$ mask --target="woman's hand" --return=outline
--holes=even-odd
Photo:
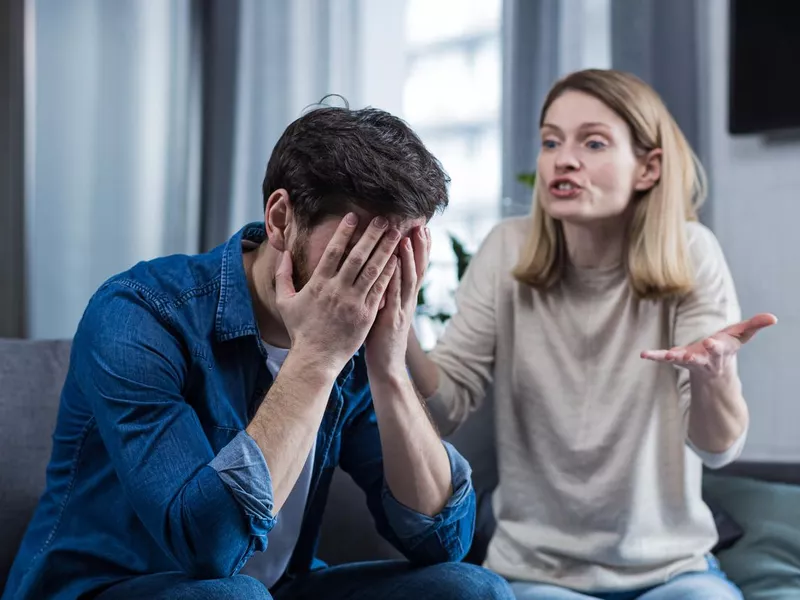
[[[642,358],[659,362],[669,363],[689,369],[693,373],[711,378],[729,373],[735,356],[743,344],[747,343],[758,331],[777,323],[777,319],[774,315],[767,313],[761,313],[749,319],[730,326],[709,337],[689,345],[677,347],[667,350],[648,350],[641,353]]]

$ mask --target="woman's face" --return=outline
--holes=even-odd
[[[626,123],[613,111],[598,99],[582,92],[567,91],[555,100],[547,110],[541,130],[541,147],[538,159],[537,175],[542,191],[540,195],[543,210],[552,217],[566,222],[587,223],[621,216],[625,212],[636,189],[647,189],[642,183],[647,169],[643,160],[637,158],[632,144],[631,133]]]

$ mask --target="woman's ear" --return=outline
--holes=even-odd
[[[659,148],[650,151],[639,160],[640,164],[637,170],[637,177],[633,187],[637,191],[647,191],[654,187],[658,182],[661,176],[663,151]]]
[[[289,195],[287,191],[281,188],[273,192],[267,200],[265,208],[264,220],[268,243],[273,246],[276,250],[281,251],[288,249],[288,227],[292,219],[292,208],[289,199]]]

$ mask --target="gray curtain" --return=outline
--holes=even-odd
[[[203,4],[202,18],[205,43],[203,57],[206,75],[203,86],[204,132],[201,204],[202,214],[200,241],[201,250],[206,250],[224,241],[245,222],[263,218],[261,185],[272,148],[287,124],[299,116],[304,108],[333,91],[351,98],[355,90],[355,28],[349,31],[340,26],[356,19],[358,4],[355,0],[210,0]],[[335,68],[342,70],[345,81],[336,81]],[[339,27],[332,28],[334,16]]]
[[[558,0],[505,0],[503,10],[503,72],[502,149],[503,157],[502,188],[503,200],[502,213],[504,217],[526,214],[530,211],[531,193],[529,187],[517,181],[517,175],[534,170],[538,145],[538,114],[547,92],[559,75],[559,34],[560,4]]]
[[[704,62],[700,55],[698,22],[701,11],[709,3],[705,0],[613,0],[611,5],[612,49],[612,63],[615,68],[634,73],[652,86],[660,95],[702,162],[707,163],[708,147],[700,125],[703,102],[701,81],[707,75],[702,72]],[[701,210],[701,220],[711,222],[712,206],[709,201]]]
[[[6,0],[0,3],[0,94],[0,337],[21,337],[25,334],[24,238],[24,63],[24,0]]]
[[[45,338],[70,338],[91,295],[104,280],[140,261],[167,254],[202,252],[222,242],[245,222],[262,218],[261,183],[271,150],[286,125],[326,94],[334,90],[358,103],[361,86],[358,55],[360,0],[107,0],[12,0],[0,8],[3,55],[2,124],[0,178],[3,182],[0,233],[3,255],[0,268],[0,335]],[[25,6],[30,10],[27,31],[22,25]]]
[[[29,108],[32,182],[26,198],[27,232],[28,332],[31,337],[71,337],[90,296],[103,280],[141,260],[169,253],[194,251],[198,245],[192,229],[197,221],[197,178],[200,157],[192,150],[199,140],[198,53],[200,46],[192,17],[194,4],[186,0],[152,2],[89,0],[31,0],[33,15],[32,39],[28,40],[31,82],[26,103]]]
[[[518,174],[534,171],[539,144],[538,117],[547,93],[557,79],[572,71],[591,67],[610,68],[610,5],[615,0],[505,0],[503,11],[503,197],[502,215],[505,217],[529,213],[532,199],[530,187],[517,181]]]

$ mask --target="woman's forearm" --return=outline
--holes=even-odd
[[[426,352],[422,348],[414,332],[413,328],[410,329],[406,355],[407,363],[411,377],[419,393],[426,399],[431,397],[437,390],[439,386],[439,378],[438,369],[435,363],[428,357]]]
[[[747,428],[749,417],[748,408],[741,392],[741,384],[737,374],[734,370],[711,380],[695,374],[691,375],[691,404],[689,422],[689,436],[693,444],[699,448],[708,452],[718,453],[725,452],[738,440]]]

